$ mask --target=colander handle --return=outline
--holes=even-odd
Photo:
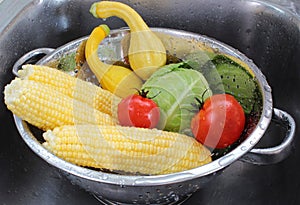
[[[241,160],[247,162],[254,164],[263,165],[274,164],[279,162],[283,160],[288,157],[292,149],[292,144],[295,133],[296,125],[294,120],[292,116],[286,112],[275,108],[273,110],[274,114],[272,118],[272,119],[275,123],[285,127],[287,128],[287,132],[285,137],[282,142],[278,145],[274,147],[264,148],[255,148],[253,149],[242,157]]]
[[[49,54],[55,50],[56,49],[50,48],[39,48],[28,52],[28,53],[25,54],[20,58],[16,61],[13,67],[12,72],[15,76],[18,76],[18,71],[21,67],[23,65],[27,63],[31,63],[33,64],[35,63],[45,55]]]

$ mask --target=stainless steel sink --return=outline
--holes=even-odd
[[[161,1],[129,0],[124,2],[136,9],[143,17],[150,27],[163,27],[180,29],[203,34],[224,42],[241,51],[254,61],[266,76],[273,90],[274,106],[282,109],[293,115],[298,125],[300,121],[300,97],[299,93],[300,85],[300,65],[298,61],[300,57],[300,18],[287,9],[271,4],[253,0],[203,0],[193,1],[167,0]],[[47,47],[56,48],[70,41],[89,34],[94,26],[104,22],[92,17],[88,11],[93,1],[89,0],[83,1],[75,0],[71,1],[63,0],[45,1],[24,1],[16,8],[8,5],[17,5],[16,1],[0,3],[2,21],[0,39],[0,80],[1,90],[14,77],[11,70],[15,61],[27,52],[36,48]],[[3,95],[1,91],[0,118],[2,124],[0,134],[0,197],[2,204],[100,204],[96,198],[72,183],[61,174],[58,170],[39,158],[25,145],[15,127],[11,113],[6,108],[3,102]],[[300,204],[299,190],[300,182],[300,149],[298,136],[300,131],[297,127],[294,149],[289,158],[280,163],[266,166],[257,166],[238,161],[233,164],[222,173],[191,197],[185,204],[256,204]],[[279,142],[285,131],[273,124],[269,129],[266,135],[258,146],[262,147],[271,146]],[[110,18],[105,21],[111,28],[118,28],[126,25],[120,19]],[[289,8],[294,11],[297,7]],[[297,4],[287,4],[292,6]]]

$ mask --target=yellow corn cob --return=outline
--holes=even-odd
[[[98,124],[108,124],[112,125],[116,123],[109,115],[101,112],[93,108],[87,104],[69,97],[54,89],[50,86],[33,81],[16,78],[10,84],[5,87],[4,94],[5,95],[4,100],[9,110],[24,120],[37,127],[44,130],[53,129],[59,126],[85,123]]]
[[[117,105],[120,101],[122,99],[118,97],[110,92],[99,87],[89,82],[76,78],[56,69],[47,66],[33,65],[27,64],[29,65],[23,65],[21,70],[18,71],[18,76],[22,79],[32,80],[38,82],[52,86],[53,88],[70,97],[83,102],[102,112],[106,113],[110,115],[115,115]]]
[[[130,127],[102,125],[98,126],[92,125],[77,125],[75,126],[65,126],[56,128],[52,131],[45,132],[43,136],[46,141],[44,146],[59,157],[77,165],[98,168],[103,168],[115,171],[123,171],[132,173],[151,174],[166,174],[191,169],[205,164],[211,162],[211,152],[193,138],[177,133],[168,132],[155,129],[149,129]]]

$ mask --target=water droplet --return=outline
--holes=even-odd
[[[267,118],[271,118],[272,114],[272,109],[269,108],[265,110],[264,116]]]
[[[125,187],[125,180],[121,179],[119,183],[120,187],[123,188]]]
[[[224,157],[220,159],[218,163],[219,163],[220,166],[225,166],[231,163],[235,160],[235,156],[232,154],[229,155]]]
[[[39,193],[37,192],[35,192],[33,193],[35,197],[38,197],[39,195]]]
[[[201,188],[200,187],[197,183],[195,186],[194,184],[194,188],[197,190]]]
[[[242,146],[241,149],[242,151],[246,151],[247,149],[247,147],[246,146]]]
[[[262,122],[262,123],[259,124],[259,127],[263,130],[265,130],[267,126],[266,125],[266,124]]]
[[[272,103],[273,103],[273,102],[272,98],[268,98],[267,101],[267,102]]]
[[[272,90],[270,86],[268,85],[264,85],[264,90],[267,92],[271,92]]]
[[[179,201],[179,196],[177,194],[173,193],[171,197],[175,200],[173,201]]]

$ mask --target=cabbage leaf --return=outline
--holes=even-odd
[[[181,62],[176,64],[171,64],[164,66],[157,71],[146,81],[142,87],[143,91],[147,92],[147,97],[153,99],[157,104],[160,109],[161,115],[158,128],[169,131],[185,133],[189,133],[190,129],[190,123],[192,118],[198,110],[195,106],[197,99],[203,102],[207,98],[212,95],[212,93],[204,76],[199,71],[192,69],[188,69],[191,67],[185,62]]]

